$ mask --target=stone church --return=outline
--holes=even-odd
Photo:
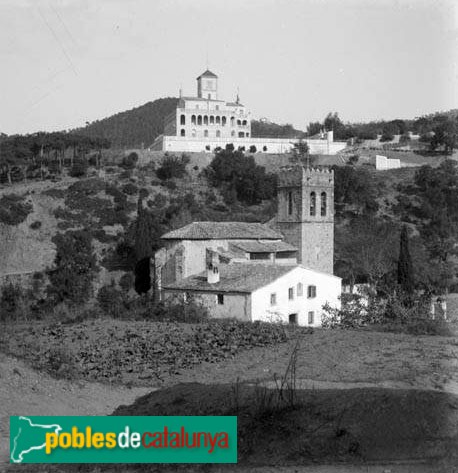
[[[164,247],[156,253],[156,275],[163,298],[184,297],[191,294],[206,304],[212,317],[234,317],[244,320],[273,320],[315,326],[321,325],[322,306],[327,303],[335,307],[340,305],[341,279],[333,275],[334,219],[334,176],[332,170],[307,168],[300,166],[282,167],[278,180],[278,207],[276,217],[265,224],[240,222],[195,222],[162,235]]]

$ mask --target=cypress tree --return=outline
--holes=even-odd
[[[414,291],[414,279],[412,262],[409,249],[409,242],[407,226],[404,225],[401,231],[400,238],[400,250],[398,262],[397,275],[398,283],[404,291],[408,294],[412,294]]]
[[[135,289],[138,294],[146,294],[151,288],[150,260],[154,257],[155,252],[158,248],[159,234],[160,230],[154,219],[152,214],[147,209],[143,208],[143,200],[141,196],[138,201],[135,237],[135,252],[136,256],[135,275]]]

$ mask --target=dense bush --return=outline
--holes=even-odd
[[[86,160],[82,160],[78,159],[80,160],[75,160],[72,167],[70,168],[69,172],[69,176],[78,178],[86,176],[88,168],[88,164]]]
[[[14,194],[9,194],[7,195],[3,195],[0,199],[0,222],[5,224],[14,226],[22,223],[33,210],[33,207],[31,203],[25,201],[24,197]]]
[[[131,183],[128,183],[124,185],[122,189],[122,192],[128,195],[133,195],[137,194],[138,190],[138,188],[135,184]]]
[[[0,300],[0,321],[5,321],[14,317],[22,315],[20,312],[24,307],[24,301],[25,295],[20,285],[10,282],[2,287],[0,290],[1,295]]]
[[[135,168],[136,164],[138,161],[138,157],[137,153],[133,152],[128,155],[129,156],[124,156],[119,166],[126,170],[131,170]]]
[[[238,200],[250,205],[259,203],[264,199],[270,199],[275,195],[276,189],[276,175],[265,173],[265,168],[256,164],[252,156],[245,156],[243,152],[237,151],[224,150],[216,154],[214,158],[206,170],[207,176],[213,186],[222,188],[229,192],[234,191]]]
[[[65,301],[71,304],[81,304],[88,301],[92,295],[92,286],[93,278],[98,269],[96,262],[96,257],[93,251],[91,236],[89,232],[82,230],[69,231],[55,235],[52,240],[56,246],[56,254],[54,262],[54,268],[48,271],[48,275],[50,283],[47,289],[48,295],[54,303]]]
[[[162,180],[168,180],[174,178],[182,178],[186,173],[186,165],[189,163],[190,159],[187,155],[183,154],[181,157],[173,156],[175,155],[170,156],[166,155],[161,165],[156,172],[157,177]]]
[[[326,304],[324,308],[322,322],[324,328],[341,328],[345,329],[371,326],[382,330],[423,335],[449,335],[450,331],[443,319],[439,318],[433,319],[430,313],[431,302],[425,297],[413,298],[398,292],[383,298],[377,297],[375,295],[364,297],[358,295],[342,294],[342,309],[335,309]]]

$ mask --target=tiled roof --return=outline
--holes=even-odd
[[[167,233],[162,236],[163,239],[207,240],[218,239],[224,240],[229,239],[253,240],[262,239],[278,240],[283,239],[282,235],[276,231],[260,223],[234,222],[210,222],[194,222],[176,230]]]
[[[252,241],[244,241],[231,244],[233,246],[240,249],[245,252],[252,253],[267,253],[287,251],[297,251],[297,248],[283,241],[272,241],[266,242],[256,241],[250,240]]]
[[[180,281],[165,285],[162,289],[171,290],[192,291],[238,293],[250,293],[274,281],[297,267],[297,265],[284,265],[241,263],[236,263],[232,264],[219,266],[220,280],[218,283],[211,284],[207,282],[206,272],[191,276]]]
[[[218,76],[209,70],[207,69],[206,71],[196,78],[198,79],[202,77],[208,77],[217,78]]]

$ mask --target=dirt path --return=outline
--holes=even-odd
[[[45,374],[35,371],[16,359],[0,354],[0,471],[2,471],[1,463],[9,462],[9,416],[14,415],[104,415],[111,414],[115,408],[122,404],[130,404],[138,397],[153,390],[149,388],[138,388],[112,387],[98,383],[79,382],[75,383],[63,380],[56,380]]]

